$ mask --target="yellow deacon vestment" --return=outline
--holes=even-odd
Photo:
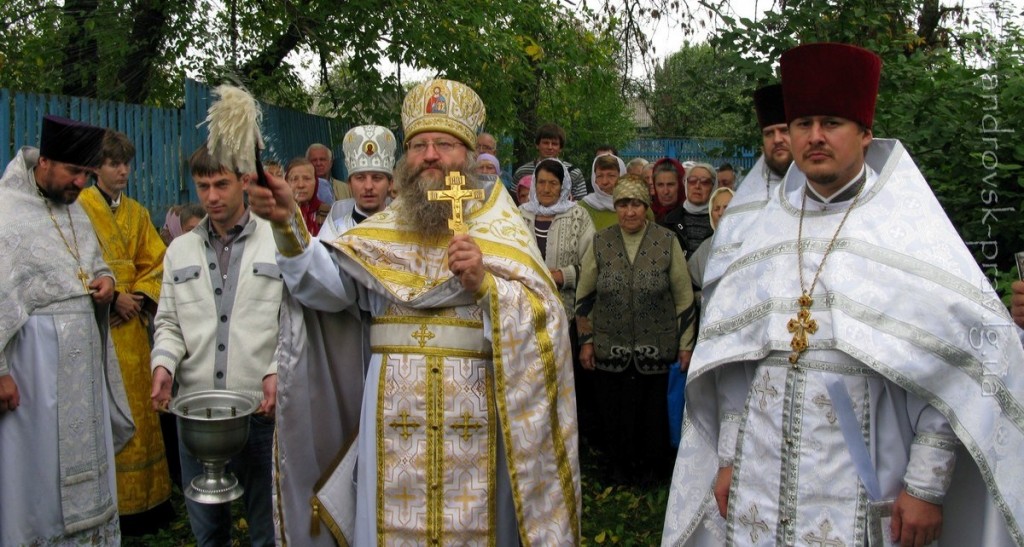
[[[171,485],[158,415],[151,408],[150,344],[146,326],[141,315],[112,328],[111,332],[129,403],[136,425],[135,435],[115,458],[119,514],[126,515],[140,513],[155,507],[170,497]],[[122,193],[119,206],[112,210],[97,187],[93,186],[82,191],[79,201],[90,218],[102,248],[104,259],[112,270],[116,281],[115,289],[118,293],[143,294],[155,303],[159,301],[165,246],[154,227],[147,210],[140,204]]]
[[[325,487],[312,498],[314,518],[320,517],[342,545],[579,545],[580,492],[574,388],[567,319],[557,290],[517,209],[500,185],[492,185],[487,199],[466,205],[468,233],[482,250],[486,280],[477,294],[468,294],[447,267],[449,236],[427,238],[403,223],[400,200],[341,235],[330,247],[333,269],[313,271],[314,276],[342,275],[368,326],[368,357],[358,438],[351,448],[357,456],[354,503]],[[294,467],[316,463],[302,452],[321,449],[322,436],[285,443],[289,396],[325,400],[319,393],[338,390],[318,384],[305,393],[288,393],[289,370],[281,370],[283,402],[278,414],[279,488],[307,488],[291,481]],[[283,527],[293,533],[308,524],[285,514]],[[332,477],[328,467],[320,483],[352,484],[352,479]],[[330,413],[320,406],[316,414]]]

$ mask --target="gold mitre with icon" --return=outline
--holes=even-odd
[[[384,127],[373,125],[362,125],[350,129],[343,138],[343,148],[346,169],[349,175],[364,172],[380,172],[392,176],[397,142],[395,137],[391,131]]]
[[[471,150],[475,150],[478,132],[485,122],[486,112],[483,102],[474,90],[462,83],[443,79],[435,79],[417,85],[406,95],[402,110],[402,120],[405,133],[405,143],[419,133],[435,131],[448,133],[458,138]]]

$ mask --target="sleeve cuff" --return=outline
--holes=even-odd
[[[723,414],[719,432],[718,451],[719,467],[724,467],[732,465],[734,461],[739,429],[742,418],[739,414]]]
[[[563,282],[562,289],[575,289],[578,270],[578,265],[571,265],[571,266],[560,268],[563,276]]]
[[[308,246],[312,239],[305,225],[304,221],[297,206],[292,216],[288,221],[282,222],[272,222],[274,238],[279,252],[282,256],[289,257],[294,257],[302,253],[304,249]]]
[[[951,481],[956,462],[956,448],[960,445],[956,438],[943,435],[923,434],[918,433],[911,446],[909,462],[904,478],[904,483],[908,494],[933,504],[941,504]]]
[[[496,283],[493,276],[490,272],[485,272],[481,285],[474,295],[474,297],[478,302],[489,295],[496,287]]]
[[[151,354],[151,372],[155,370],[158,366],[167,369],[170,374],[174,376],[176,372],[176,367],[178,363],[178,359],[168,351],[160,349],[154,349]]]

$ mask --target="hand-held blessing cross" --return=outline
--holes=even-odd
[[[452,210],[451,217],[448,222],[448,226],[452,229],[454,235],[464,234],[468,232],[468,228],[463,219],[463,202],[469,199],[482,200],[486,195],[482,189],[464,189],[465,178],[459,171],[453,171],[448,174],[445,179],[446,190],[428,191],[428,200],[433,201],[441,201],[446,200],[452,202]]]

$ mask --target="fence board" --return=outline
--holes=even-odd
[[[148,208],[155,223],[162,224],[166,209],[173,204],[197,200],[187,169],[187,160],[191,153],[206,140],[209,131],[205,125],[199,125],[205,118],[212,96],[211,88],[192,80],[185,80],[185,104],[179,109],[159,108],[86,98],[16,92],[0,88],[0,165],[6,165],[22,146],[38,146],[41,121],[44,115],[53,114],[121,131],[137,146],[127,193]],[[266,157],[285,162],[294,157],[304,155],[309,144],[317,141],[326,144],[337,152],[333,176],[343,178],[344,172],[339,143],[346,127],[339,121],[262,103],[265,118],[264,131],[269,146]]]
[[[0,166],[6,166],[11,160],[15,154],[14,143],[11,132],[11,99],[9,90],[5,89],[0,89]]]

